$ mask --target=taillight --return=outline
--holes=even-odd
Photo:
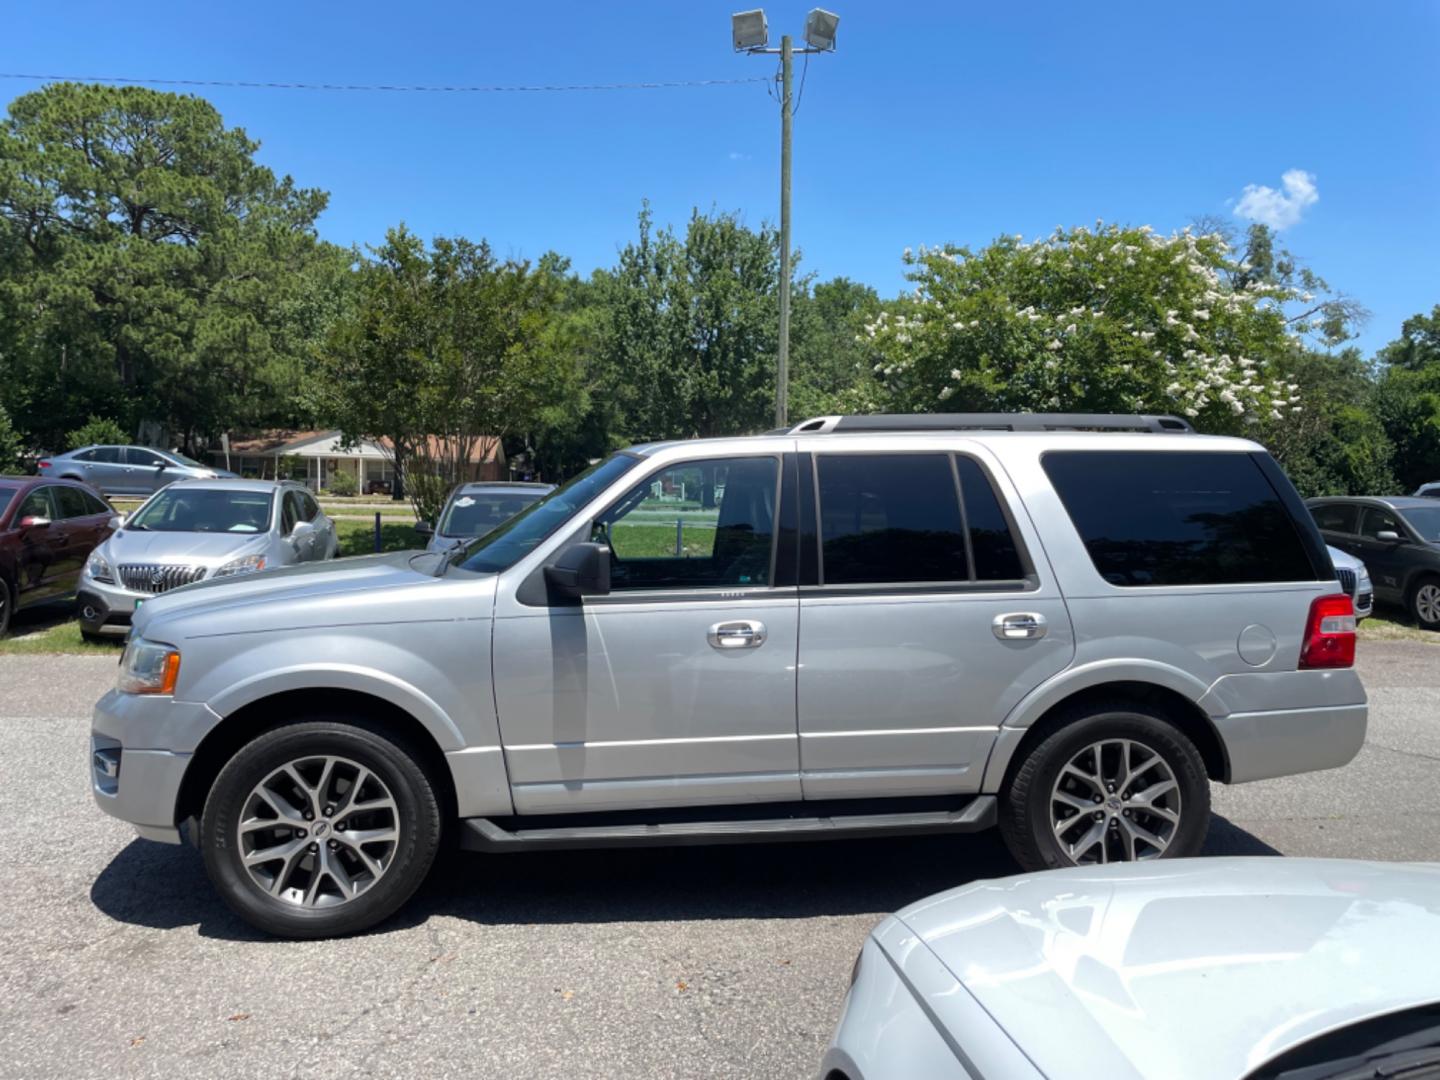
[[[1356,646],[1356,622],[1351,598],[1343,593],[1318,597],[1311,603],[1298,665],[1300,669],[1346,668],[1353,666]]]
[[[42,460],[38,462],[38,468],[50,468],[52,463],[47,460]]]

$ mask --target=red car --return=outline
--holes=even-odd
[[[35,477],[0,477],[0,636],[8,630],[14,611],[36,604],[74,595],[85,563],[93,549],[110,536],[117,526],[117,513],[100,495],[79,482]]]

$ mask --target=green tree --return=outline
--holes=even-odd
[[[91,415],[85,424],[67,434],[65,438],[65,446],[68,451],[91,445],[127,445],[131,440],[122,427],[112,419]]]
[[[777,323],[778,235],[772,228],[749,229],[735,214],[693,212],[682,239],[669,228],[654,229],[648,205],[639,214],[639,237],[622,250],[617,267],[597,279],[602,339],[600,367],[613,375],[611,405],[621,420],[624,436],[632,440],[735,434],[766,427],[773,409]]]
[[[882,306],[876,290],[842,276],[821,283],[799,282],[792,303],[789,414],[797,420],[807,416],[872,411],[879,399],[871,369],[870,352],[863,339],[863,327],[877,316]]]
[[[907,411],[960,410],[1062,410],[1116,412],[1179,412],[1207,430],[1258,433],[1303,411],[1296,382],[1284,377],[1279,362],[1297,354],[1311,325],[1286,313],[1291,305],[1306,303],[1301,286],[1247,277],[1224,237],[1190,230],[1164,237],[1148,229],[1098,224],[1094,230],[1079,226],[1027,244],[1020,238],[1001,238],[980,251],[951,246],[905,253],[914,290],[864,327],[875,351],[875,371],[891,406]]]
[[[437,237],[431,249],[402,226],[387,233],[386,241],[360,269],[354,311],[336,323],[312,370],[314,411],[353,439],[367,438],[387,447],[418,517],[434,521],[450,488],[464,478],[465,468],[485,442],[532,428],[544,411],[575,390],[573,343],[556,314],[563,292],[564,262],[548,256],[537,268],[525,262],[496,260],[486,243]]]
[[[0,474],[17,473],[21,470],[24,453],[24,441],[20,434],[13,428],[10,418],[4,407],[0,405]]]
[[[1404,490],[1412,490],[1420,484],[1440,478],[1440,305],[1436,305],[1429,315],[1418,314],[1405,321],[1399,338],[1382,349],[1376,358],[1380,371],[1374,398],[1376,412],[1395,447],[1395,471]]]
[[[53,442],[86,419],[123,403],[125,427],[156,420],[184,442],[263,415],[274,400],[278,367],[295,368],[300,342],[315,331],[297,318],[299,282],[318,250],[313,223],[327,201],[324,192],[299,188],[253,161],[257,145],[239,128],[226,128],[214,107],[202,99],[139,88],[59,83],[13,100],[0,133],[0,251],[8,254],[0,287],[0,310],[24,318],[23,340],[4,360],[11,407],[40,440]]]

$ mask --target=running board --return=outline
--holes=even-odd
[[[958,810],[751,820],[681,821],[646,824],[603,824],[554,828],[505,828],[488,818],[464,819],[461,847],[485,852],[623,847],[651,845],[664,846],[843,839],[938,833],[965,833],[988,829],[996,824],[997,797],[981,794]]]

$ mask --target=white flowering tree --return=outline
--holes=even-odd
[[[1278,374],[1278,361],[1300,350],[1304,329],[1292,312],[1313,299],[1302,288],[1253,275],[1220,234],[1190,230],[1163,237],[1149,228],[1097,224],[1095,230],[1079,227],[1028,243],[1020,237],[1003,238],[977,252],[953,245],[904,253],[914,290],[864,326],[863,335],[875,352],[874,374],[889,407],[911,411],[1043,411],[1174,412],[1188,417],[1207,430],[1246,430],[1253,422],[1278,422],[1301,409],[1296,385]]]

